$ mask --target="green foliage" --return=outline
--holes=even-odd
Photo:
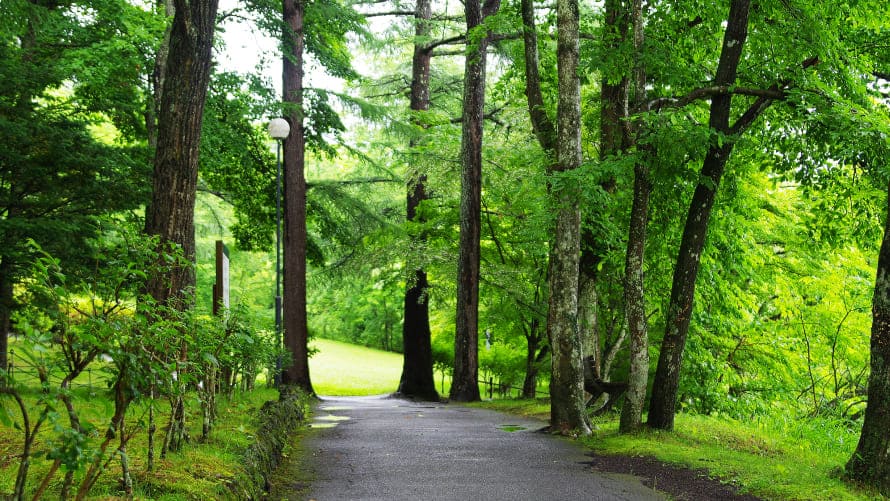
[[[526,355],[525,350],[503,343],[495,343],[488,347],[480,347],[479,356],[479,365],[483,380],[494,377],[501,395],[510,394],[516,394],[516,390],[521,388],[526,369],[525,364]]]
[[[201,178],[209,188],[222,194],[233,207],[236,221],[226,224],[243,250],[267,249],[272,247],[275,230],[276,162],[270,151],[267,135],[262,127],[255,124],[266,117],[268,104],[272,101],[271,92],[257,77],[245,77],[230,73],[218,73],[213,75],[209,88],[202,127],[200,166]]]
[[[172,249],[158,256],[158,241],[120,229],[105,235],[94,257],[94,271],[78,279],[76,273],[67,274],[59,261],[37,248],[26,297],[29,308],[20,312],[18,325],[24,336],[17,344],[19,358],[29,363],[15,372],[36,374],[37,380],[15,382],[8,396],[23,393],[39,385],[41,395],[17,416],[4,405],[5,420],[24,432],[23,474],[15,490],[23,489],[29,462],[37,462],[27,452],[44,422],[52,429],[43,458],[56,466],[42,471],[48,483],[59,467],[76,474],[63,482],[64,493],[77,482],[82,493],[92,489],[104,469],[98,466],[113,459],[112,450],[125,451],[132,434],[123,428],[129,407],[146,405],[153,408],[156,391],[173,399],[199,380],[206,426],[215,424],[217,414],[215,394],[219,373],[227,374],[223,387],[228,393],[237,373],[250,387],[260,369],[272,359],[271,340],[261,338],[256,330],[239,316],[239,307],[223,320],[203,318],[197,313],[162,308],[137,295],[154,269],[181,265],[181,254]],[[107,383],[113,405],[106,406],[101,414],[84,419],[83,409],[90,409],[71,385],[80,376],[95,369]],[[171,347],[180,347],[184,342],[191,357],[188,364],[170,355]],[[108,449],[111,439],[120,440],[120,444]],[[125,469],[123,473],[128,481],[130,473]]]

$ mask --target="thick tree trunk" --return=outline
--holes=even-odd
[[[284,36],[287,53],[283,59],[283,86],[286,114],[291,125],[289,136],[285,139],[283,159],[284,167],[284,278],[283,309],[284,345],[291,356],[291,363],[282,371],[282,385],[295,386],[310,394],[314,394],[309,372],[306,276],[307,269],[306,254],[307,233],[306,216],[305,148],[303,118],[303,89],[304,9],[302,0],[283,0],[283,14],[285,23],[289,30]]]
[[[620,431],[626,433],[634,431],[641,426],[641,418],[647,387],[649,366],[648,343],[648,323],[645,308],[644,277],[643,268],[645,260],[645,248],[649,201],[651,187],[646,159],[639,159],[635,167],[634,192],[626,257],[625,292],[626,313],[630,338],[630,362],[627,392],[621,414]]]
[[[638,155],[634,168],[635,180],[626,256],[625,279],[625,297],[626,313],[630,338],[630,359],[627,391],[622,410],[619,430],[624,433],[632,432],[640,428],[648,380],[649,365],[648,342],[648,322],[645,307],[644,271],[646,237],[651,187],[648,164],[649,159],[642,155],[649,149],[638,145]],[[633,30],[634,63],[634,107],[636,112],[644,111],[646,99],[646,77],[641,55],[644,34],[643,29],[642,0],[634,0],[631,7],[631,14]],[[638,137],[635,136],[630,139],[636,144]],[[638,126],[635,134],[640,134]]]
[[[179,245],[189,263],[193,263],[195,256],[194,212],[203,111],[212,63],[212,49],[218,0],[200,1],[176,0],[158,121],[157,146],[155,156],[152,199],[146,215],[146,233],[160,236],[161,240]],[[195,278],[193,265],[176,266],[168,275],[150,277],[146,291],[159,303],[181,308],[191,307]]]
[[[478,385],[478,299],[480,252],[483,112],[485,93],[486,55],[488,41],[487,36],[468,47],[465,65],[461,159],[462,165],[460,219],[460,246],[458,268],[454,371],[449,399],[457,401],[480,401]],[[467,0],[465,4],[467,32],[471,32],[482,24],[484,17],[495,13],[499,7],[499,0],[487,0],[483,8],[479,0]]]
[[[426,273],[422,268],[416,268],[414,282],[407,285],[404,306],[404,317],[402,334],[404,355],[402,372],[398,391],[399,395],[433,401],[437,401],[439,396],[435,388],[431,347],[431,333],[429,323],[429,310],[427,290],[429,286]],[[431,52],[423,42],[429,35],[430,30],[431,6],[430,0],[418,0],[415,7],[416,37],[412,62],[411,109],[415,111],[425,111],[429,109],[430,100],[429,85]],[[419,173],[420,169],[415,165],[420,162],[418,156],[412,156],[412,176],[408,183],[407,206],[407,221],[417,221],[417,208],[428,196],[425,185],[426,176]],[[418,141],[412,140],[411,147],[415,147]],[[418,239],[425,240],[425,236],[421,235]]]
[[[868,382],[868,400],[864,421],[858,446],[846,466],[847,475],[854,480],[876,488],[886,496],[890,496],[890,415],[890,203],[888,203],[884,234],[878,260],[872,310],[873,320],[871,335],[871,351],[870,374]]]
[[[172,243],[181,247],[186,263],[175,266],[168,272],[150,277],[145,291],[159,304],[183,310],[191,308],[194,302],[195,275],[194,271],[195,251],[194,211],[196,195],[202,120],[206,94],[209,83],[212,63],[212,50],[218,0],[200,1],[176,0],[165,69],[158,118],[157,141],[155,156],[152,198],[146,214],[146,234],[159,236],[163,244]],[[184,413],[173,413],[166,439],[169,448],[176,451],[187,438]],[[185,339],[180,343],[178,361],[184,366],[189,355]],[[180,393],[176,398],[178,405],[182,405],[182,397]]]
[[[686,220],[674,273],[671,296],[666,319],[666,326],[652,389],[648,420],[649,427],[668,430],[673,429],[681,366],[693,305],[696,279],[717,189],[734,144],[734,138],[728,137],[730,130],[729,122],[731,106],[731,95],[723,94],[712,97],[709,125],[714,134],[704,160],[699,183],[695,190]],[[730,85],[735,83],[738,65],[747,36],[747,29],[750,0],[732,0],[729,15],[714,85]]]
[[[550,296],[547,329],[552,351],[552,370],[550,387],[551,403],[551,428],[557,432],[567,434],[573,432],[589,435],[590,429],[585,406],[581,340],[579,330],[578,314],[580,231],[579,189],[571,183],[559,183],[553,189],[557,210],[555,232],[551,241],[549,281]],[[577,0],[557,0],[557,55],[559,98],[557,112],[557,149],[558,171],[563,172],[575,169],[581,165],[580,83],[578,75],[579,49],[579,6]]]
[[[398,391],[398,395],[430,401],[439,401],[439,396],[435,388],[431,348],[431,335],[429,323],[427,290],[428,286],[426,274],[423,270],[419,269],[415,271],[415,281],[406,291],[403,332],[404,362]]]

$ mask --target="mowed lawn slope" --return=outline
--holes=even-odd
[[[342,396],[375,395],[392,393],[397,390],[402,368],[402,355],[325,339],[315,338],[310,341],[310,347],[319,350],[309,359],[310,375],[315,392],[321,396]]]

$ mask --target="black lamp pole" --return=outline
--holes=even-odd
[[[276,387],[280,387],[281,367],[282,333],[282,307],[281,284],[281,202],[282,198],[281,185],[282,164],[281,159],[281,149],[282,141],[289,135],[290,129],[288,122],[280,117],[269,122],[269,133],[276,141],[276,158],[277,162],[276,185],[276,261],[275,272],[276,276],[275,297],[275,320],[276,342],[276,363],[274,381]]]

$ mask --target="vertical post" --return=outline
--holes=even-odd
[[[277,163],[276,186],[276,265],[275,314],[276,348],[276,363],[274,379],[276,389],[280,386],[281,371],[282,329],[282,308],[281,285],[281,139],[276,139],[276,153]]]
[[[270,121],[268,131],[270,135],[276,142],[276,162],[277,166],[276,179],[276,237],[275,250],[276,256],[275,273],[276,279],[274,309],[276,341],[275,339],[276,353],[276,362],[274,378],[274,383],[276,388],[280,387],[282,372],[281,356],[283,331],[282,326],[282,311],[283,307],[281,294],[282,268],[281,264],[282,234],[281,224],[282,218],[282,161],[281,157],[282,143],[290,134],[290,126],[286,119],[276,118]]]

